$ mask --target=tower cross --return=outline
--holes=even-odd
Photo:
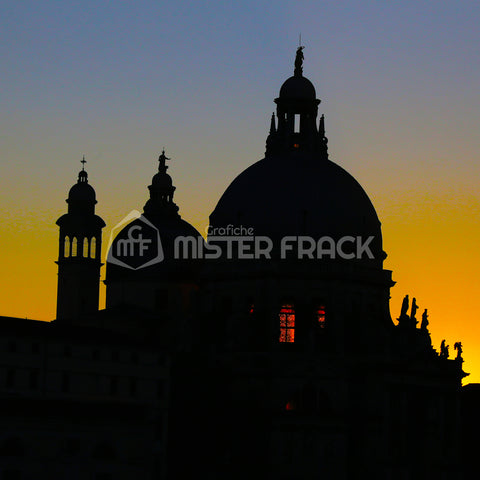
[[[85,155],[83,155],[83,157],[81,161],[82,165],[82,171],[84,171],[84,166],[86,162],[87,164],[87,161],[85,159]]]

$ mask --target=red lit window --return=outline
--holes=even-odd
[[[321,328],[325,328],[326,324],[326,320],[325,307],[323,306],[318,306],[315,312],[316,321],[320,329]]]
[[[291,411],[296,409],[296,406],[294,401],[291,400],[287,402],[285,408],[287,411]]]
[[[293,343],[295,335],[295,312],[294,308],[292,304],[286,304],[281,307],[279,315],[280,327],[280,333],[279,342],[284,343]]]

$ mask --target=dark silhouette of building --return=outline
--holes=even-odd
[[[451,360],[444,341],[439,354],[432,346],[426,309],[418,327],[416,299],[405,298],[397,322],[392,321],[389,305],[392,274],[383,268],[382,228],[372,203],[358,182],[338,165],[329,160],[324,116],[318,117],[319,102],[313,84],[303,76],[303,47],[298,47],[294,75],[282,84],[266,145],[266,157],[245,170],[228,187],[211,215],[208,243],[180,216],[173,198],[175,189],[162,151],[143,215],[130,218],[118,228],[106,262],[107,309],[98,312],[101,233],[104,223],[95,213],[95,193],[83,168],[68,197],[68,213],[56,221],[60,228],[58,301],[57,320],[47,323],[0,317],[2,368],[0,399],[4,405],[0,438],[1,478],[175,479],[194,478],[369,479],[461,479],[473,463],[473,450],[461,441],[478,430],[478,385],[462,386],[462,346],[456,342],[457,357]]]
[[[68,213],[63,215],[57,220],[57,224],[60,228],[58,267],[57,319],[72,319],[83,315],[97,312],[99,307],[99,284],[100,280],[102,228],[106,226],[104,222],[95,212],[96,196],[95,191],[88,182],[88,175],[83,167],[78,176],[78,181],[70,190],[68,198]],[[85,159],[82,160],[84,167]]]

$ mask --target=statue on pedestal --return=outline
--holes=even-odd
[[[429,325],[427,309],[425,309],[422,315],[421,328],[421,330],[426,331],[427,331],[428,323]]]
[[[457,352],[456,360],[460,360],[463,361],[462,354],[463,350],[462,343],[460,342],[456,342],[454,345],[454,349],[458,351]]]
[[[416,298],[413,298],[411,309],[411,313],[410,317],[411,321],[414,326],[418,323],[415,317],[416,313],[416,312],[418,309],[418,307],[416,303]]]
[[[445,344],[445,339],[443,339],[441,343],[440,350],[440,358],[445,358],[446,360],[449,356],[449,346]]]
[[[400,318],[407,316],[408,316],[407,311],[408,313],[409,301],[409,297],[410,296],[406,295],[403,300],[401,309]]]
[[[299,46],[296,52],[296,56],[294,66],[295,66],[294,73],[295,76],[302,76],[303,72],[303,64],[304,56],[303,52],[304,46]]]

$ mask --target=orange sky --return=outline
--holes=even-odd
[[[465,371],[472,373],[467,381],[480,381],[480,333],[478,315],[480,310],[479,281],[478,239],[480,234],[480,199],[471,195],[456,195],[453,202],[448,193],[425,195],[421,192],[403,193],[403,197],[379,195],[372,197],[383,225],[384,247],[388,254],[384,268],[393,269],[393,278],[397,283],[392,290],[391,313],[394,320],[399,315],[401,302],[405,293],[416,298],[421,312],[428,307],[431,335],[437,350],[442,339],[446,339],[453,355],[453,343],[461,340],[464,347]],[[1,314],[47,320],[53,319],[55,314],[56,284],[57,228],[54,221],[64,212],[63,201],[59,201],[59,207],[55,210],[36,212],[34,204],[29,211],[22,210],[9,212],[2,224],[2,238]],[[107,222],[104,237],[104,256],[110,228],[121,218],[99,203],[97,210]],[[181,210],[185,219],[193,221],[199,231],[204,231],[206,223],[196,222]],[[55,193],[57,197],[64,197],[68,186]],[[101,307],[104,303],[105,287],[101,287]],[[145,200],[147,195],[146,187],[140,186]],[[147,176],[145,184],[150,183]]]
[[[383,226],[386,268],[393,270],[392,317],[397,318],[404,294],[416,297],[421,312],[427,308],[435,348],[445,338],[452,354],[455,341],[463,342],[467,381],[480,381],[480,292],[478,279],[480,226],[479,98],[480,70],[480,7],[476,2],[450,1],[435,3],[406,0],[402,2],[277,2],[273,10],[269,1],[248,2],[176,2],[159,6],[158,2],[146,1],[142,10],[127,2],[89,9],[66,2],[60,10],[48,2],[31,2],[31,9],[16,1],[0,16],[1,76],[4,89],[0,122],[0,314],[48,320],[54,318],[56,295],[57,218],[66,211],[65,197],[76,179],[83,153],[87,155],[89,178],[98,195],[97,213],[105,219],[104,248],[111,228],[133,209],[142,210],[162,147],[172,159],[170,170],[177,188],[175,198],[183,217],[203,233],[217,201],[234,176],[263,156],[270,117],[281,83],[293,73],[293,60],[300,30],[306,46],[304,73],[313,83],[322,102],[318,111],[325,114],[330,157],[358,180],[372,200]]]

